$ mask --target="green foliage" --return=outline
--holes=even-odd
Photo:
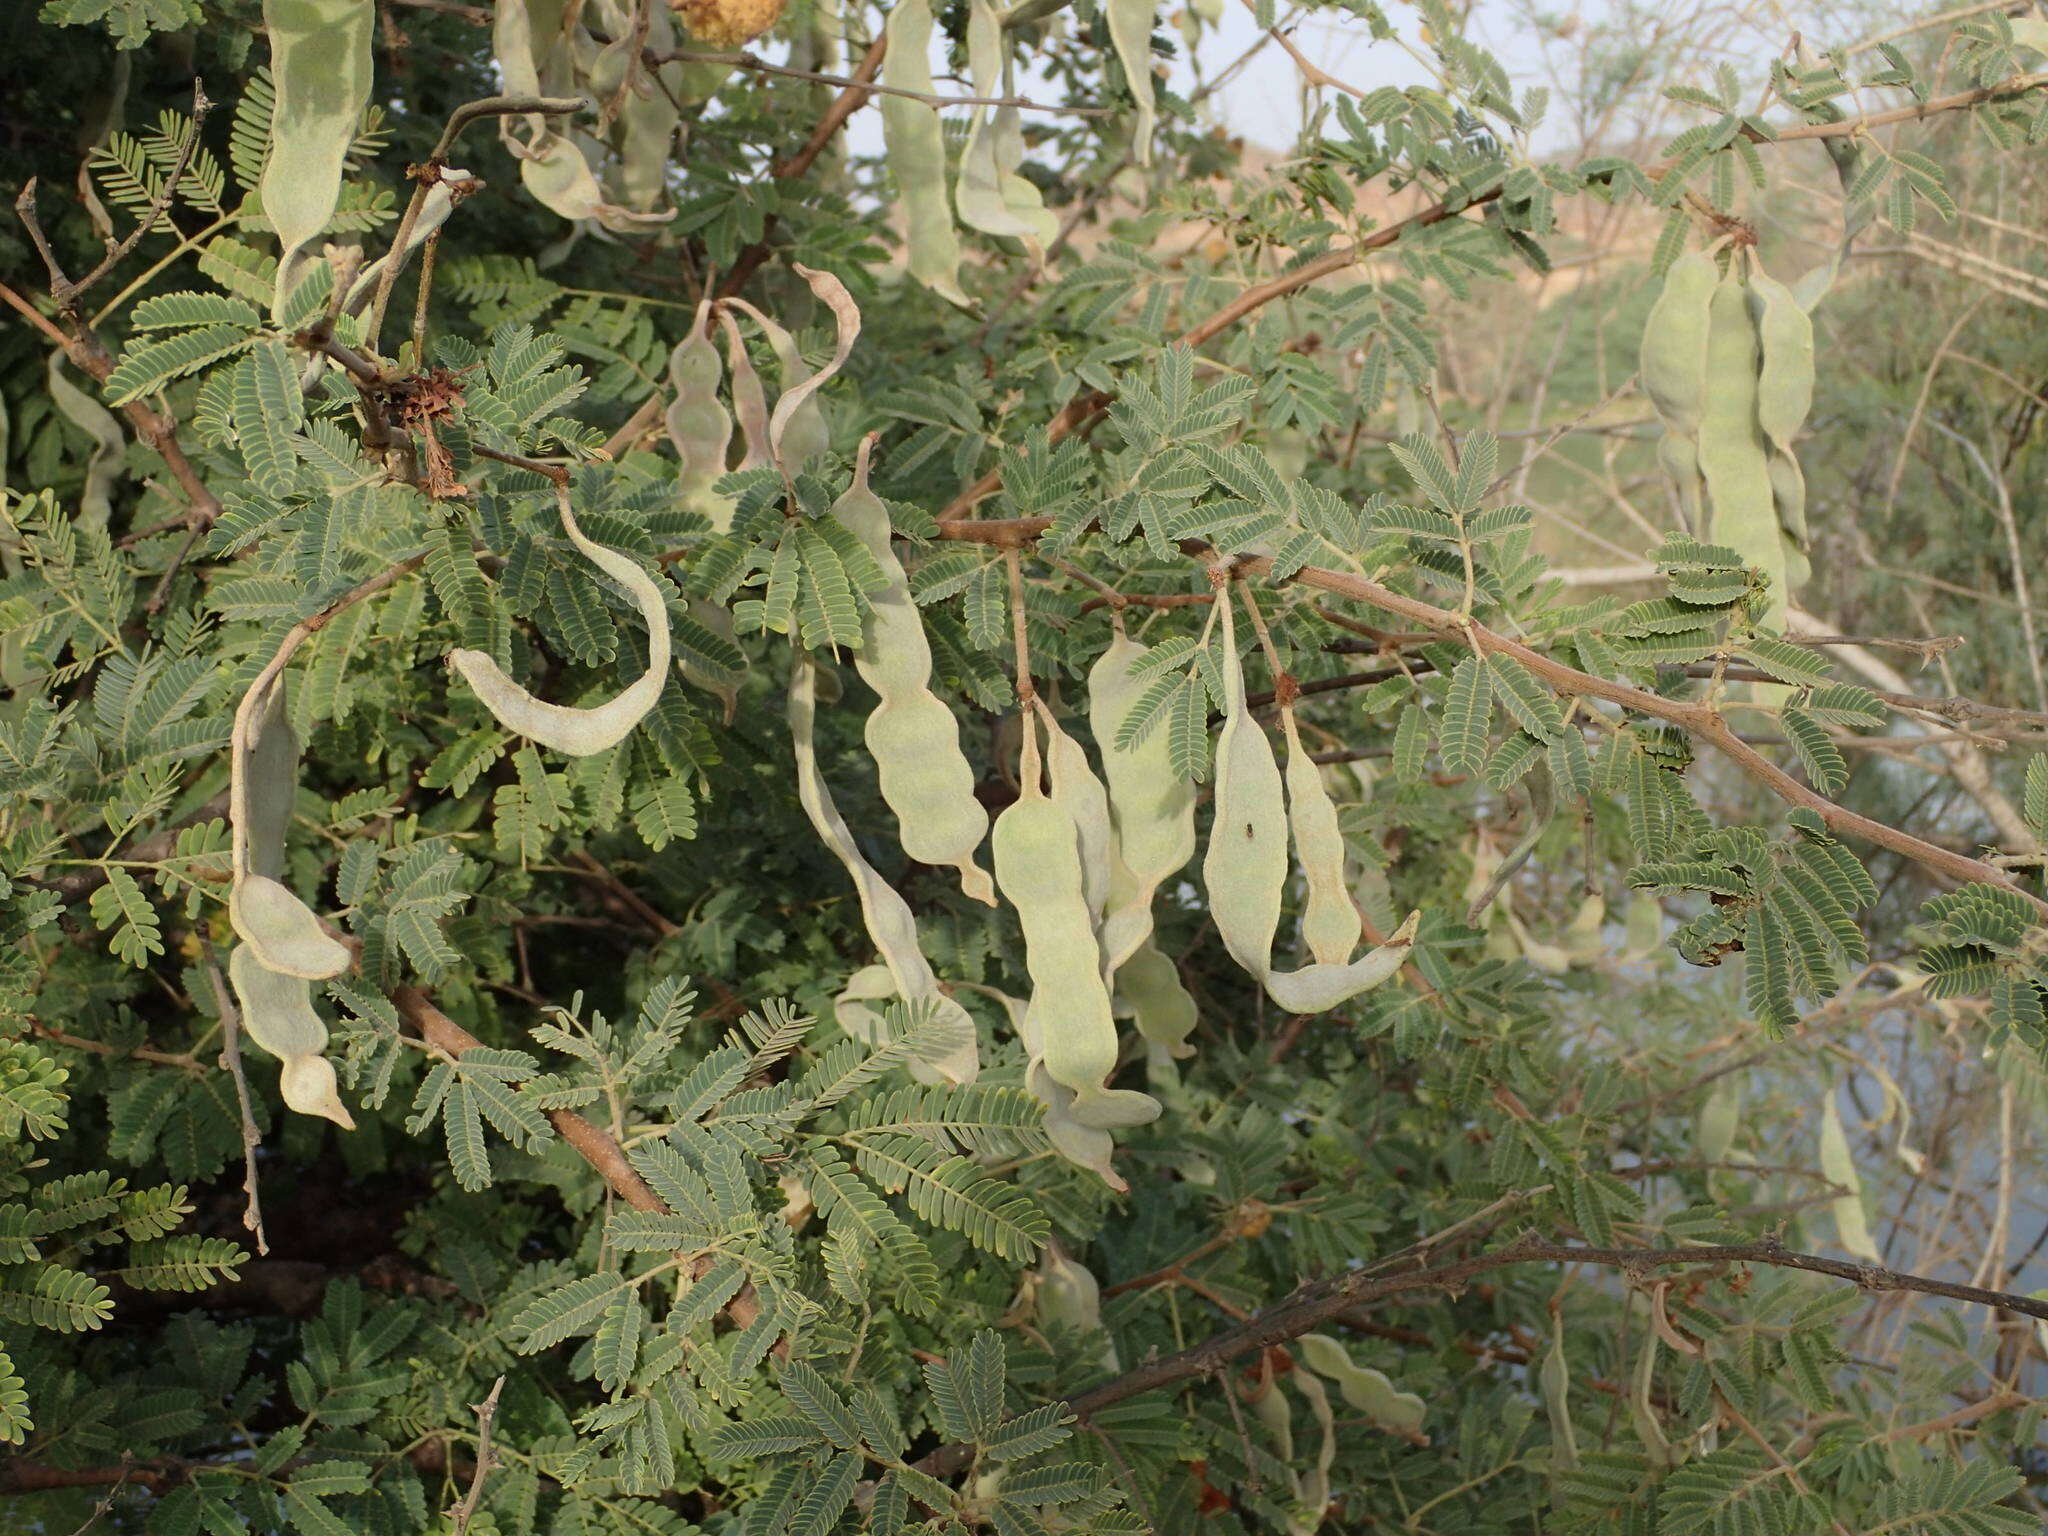
[[[2015,1326],[2039,1280],[2024,1213],[2048,1091],[2047,783],[2029,573],[2040,564],[2039,326],[1987,324],[2038,286],[1998,236],[2042,223],[2020,155],[2048,139],[2040,21],[1988,12],[1760,62],[1622,12],[1540,25],[1567,101],[1516,77],[1447,6],[1322,8],[1398,61],[1400,84],[1316,84],[1300,143],[1270,167],[1209,128],[1213,10],[939,8],[941,73],[1054,110],[973,118],[942,213],[966,309],[897,261],[905,163],[861,138],[807,144],[833,87],[674,58],[707,41],[660,7],[572,6],[518,58],[521,8],[380,7],[374,106],[321,143],[340,181],[316,239],[281,252],[258,189],[285,149],[261,6],[54,0],[0,23],[27,76],[7,157],[72,281],[134,234],[113,270],[69,297],[18,236],[6,281],[38,315],[0,343],[0,1523],[29,1530],[623,1536],[1452,1530],[1706,1536],[1833,1530],[1960,1536],[2039,1529],[2037,1368]],[[1017,904],[922,858],[918,800],[878,795],[874,742],[900,722],[859,677],[893,634],[961,746],[972,818],[1019,799],[1028,697],[1088,764],[1163,743],[1161,782],[1100,787],[1052,757],[1097,947],[1119,1046],[1098,1099],[1047,1070],[1075,999],[1036,994]],[[1660,275],[1693,250],[1747,281],[1781,271],[1815,321],[1816,399],[1765,487],[1799,558],[1769,577],[1688,504],[1682,442],[1648,437],[1634,339]],[[1220,942],[1190,856],[1160,872],[1143,934],[1124,929],[1146,801],[1197,805],[1187,837],[1236,850],[1207,793],[1229,666],[1218,603],[1244,605],[1252,728],[1274,730],[1297,823],[1271,922],[1274,971],[1314,971],[1355,908],[1361,953],[1418,914],[1392,979],[1317,1014],[1288,1018]],[[592,710],[639,687],[665,617],[675,656],[629,734],[584,756],[517,735],[447,658],[477,652],[545,705]],[[237,995],[254,876],[277,880],[349,955],[289,1010]],[[848,845],[795,787],[787,698],[799,650],[816,664],[815,759]],[[795,6],[749,49],[827,80],[853,63]],[[1090,671],[1119,632],[1147,646],[1121,719],[1090,712]],[[589,109],[480,119],[435,151],[461,102],[537,88]],[[909,590],[834,508],[870,472]],[[1625,120],[1654,155],[1555,152],[1561,123]],[[1155,50],[1156,131],[1136,140],[1131,37]],[[250,685],[281,656],[282,716],[250,751]],[[1843,191],[1840,214],[1799,180],[1824,149]]]

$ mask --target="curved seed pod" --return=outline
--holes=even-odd
[[[1540,1385],[1552,1433],[1552,1465],[1561,1470],[1570,1470],[1578,1464],[1578,1451],[1575,1431],[1570,1415],[1569,1396],[1570,1382],[1569,1367],[1565,1352],[1562,1313],[1553,1307],[1551,1343],[1540,1368]]]
[[[750,469],[767,462],[770,458],[767,436],[769,414],[763,386],[748,354],[737,325],[724,305],[716,311],[726,339],[726,355],[732,378],[733,413],[742,431],[745,449],[739,470]]]
[[[1303,939],[1316,962],[1340,966],[1348,960],[1362,935],[1362,923],[1344,877],[1345,849],[1335,805],[1330,798],[1320,770],[1301,743],[1292,703],[1282,706],[1281,719],[1288,746],[1285,780],[1292,833],[1307,890],[1302,919]]]
[[[1336,1424],[1328,1395],[1318,1378],[1310,1372],[1295,1372],[1289,1380],[1308,1405],[1320,1431],[1320,1442],[1315,1461],[1309,1472],[1297,1480],[1299,1505],[1302,1513],[1288,1519],[1289,1536],[1314,1536],[1324,1523],[1332,1495],[1331,1474],[1336,1455]]]
[[[1173,960],[1148,939],[1115,972],[1115,994],[1118,1001],[1127,1006],[1140,1036],[1149,1043],[1164,1048],[1171,1057],[1184,1059],[1195,1054],[1187,1042],[1199,1019],[1194,998],[1185,990]]]
[[[1245,707],[1242,666],[1236,652],[1232,603],[1223,595],[1225,721],[1216,748],[1213,825],[1203,867],[1212,917],[1230,955],[1262,983],[1272,1000],[1292,1013],[1322,1012],[1387,980],[1404,964],[1420,920],[1414,912],[1386,942],[1349,964],[1315,963],[1289,973],[1272,970],[1271,955],[1288,868],[1288,821],[1282,775],[1263,730]]]
[[[1151,69],[1151,40],[1155,22],[1154,0],[1108,0],[1106,11],[1112,43],[1137,107],[1132,133],[1133,158],[1140,168],[1151,164],[1151,146],[1155,117],[1154,82]]]
[[[1662,291],[1648,314],[1639,354],[1640,374],[1645,390],[1668,431],[1690,437],[1698,434],[1706,401],[1710,309],[1720,276],[1713,256],[1697,250],[1680,256],[1668,270]]]
[[[1807,539],[1804,478],[1793,444],[1810,408],[1815,378],[1814,343],[1811,318],[1788,287],[1759,271],[1752,274],[1747,292],[1759,339],[1761,358],[1757,387],[1757,421],[1769,445],[1768,473],[1781,534],[1789,543],[1787,581],[1792,588],[1800,584],[1805,574],[1803,552]]]
[[[824,368],[790,384],[788,358],[782,357],[786,384],[774,407],[769,426],[770,452],[786,477],[792,477],[803,467],[798,450],[815,448],[814,434],[807,424],[806,406],[814,419],[818,410],[811,397],[844,366],[860,333],[861,319],[858,308],[842,282],[833,274],[792,263],[793,270],[806,280],[814,295],[832,311],[836,326],[835,350]]]
[[[1079,1123],[1072,1114],[1075,1093],[1052,1078],[1043,1065],[1041,1033],[1026,1001],[991,987],[977,987],[1003,1005],[1012,1029],[1026,1051],[1025,1088],[1045,1107],[1044,1127],[1051,1146],[1065,1159],[1096,1174],[1111,1188],[1120,1193],[1128,1191],[1128,1184],[1115,1173],[1111,1161],[1115,1144],[1107,1130]]]
[[[283,248],[278,271],[277,304],[289,292],[295,255],[323,231],[337,206],[345,160],[369,98],[373,73],[372,40],[376,12],[372,0],[264,0],[263,13],[270,44],[275,89],[269,150],[260,179],[260,203]]]
[[[940,1040],[932,1047],[908,1058],[904,1064],[914,1080],[929,1084],[970,1081],[978,1074],[978,1051],[972,1019],[956,1003],[943,1022],[953,1027],[940,1029]],[[835,1019],[847,1035],[874,1046],[885,1038],[882,1019],[868,1003],[884,1002],[899,995],[895,978],[887,965],[875,964],[855,971],[835,1000]]]
[[[1623,958],[1631,962],[1643,960],[1659,953],[1664,946],[1664,915],[1660,904],[1655,897],[1642,891],[1631,896],[1624,915],[1625,948]]]
[[[1016,173],[1023,146],[1016,108],[974,108],[956,183],[955,204],[962,222],[987,234],[1020,238],[1036,261],[1057,233],[1058,221],[1044,206],[1037,187]],[[970,0],[967,35],[970,70],[975,95],[987,98],[1006,93],[1008,77],[1001,20],[990,0]]]
[[[608,201],[576,136],[550,133],[543,135],[519,154],[522,184],[535,199],[568,221],[593,220],[613,232],[628,233],[672,220],[675,211],[640,212]]]
[[[1707,525],[1705,484],[1700,472],[1698,443],[1695,437],[1676,433],[1667,426],[1657,445],[1659,462],[1676,486],[1685,528],[1698,535],[1704,535]]]
[[[1145,1123],[1159,1114],[1157,1101],[1142,1093],[1106,1088],[1106,1080],[1117,1064],[1118,1044],[1109,994],[1102,975],[1085,893],[1079,834],[1071,815],[1041,787],[1035,729],[1026,723],[1022,796],[996,819],[992,842],[997,883],[1017,910],[1025,933],[1026,967],[1034,986],[1029,1011],[1048,1075],[1074,1092],[1073,1116],[1082,1123],[1104,1129]]]
[[[1335,1382],[1348,1405],[1371,1418],[1379,1428],[1413,1441],[1421,1436],[1426,1409],[1425,1401],[1415,1394],[1397,1390],[1383,1372],[1355,1364],[1338,1340],[1319,1334],[1304,1334],[1296,1341],[1309,1368]]]
[[[907,1001],[922,1002],[962,1027],[963,1046],[949,1059],[931,1064],[952,1082],[971,1082],[979,1071],[972,1020],[958,1002],[944,994],[920,946],[914,917],[904,900],[865,860],[819,773],[815,748],[817,665],[806,653],[800,653],[793,671],[787,705],[797,768],[799,800],[821,838],[852,876],[868,933],[896,985],[896,993]]]
[[[87,464],[76,524],[104,530],[111,514],[111,491],[121,477],[126,441],[123,431],[112,413],[69,379],[62,350],[51,352],[47,368],[47,386],[53,405],[68,422],[86,432],[95,444]],[[0,452],[5,448],[5,426],[0,424]]]
[[[1506,913],[1506,923],[1523,956],[1539,970],[1550,975],[1563,975],[1570,970],[1572,962],[1570,954],[1562,947],[1538,940],[1533,936],[1510,906]]]
[[[1712,506],[1707,536],[1714,542],[1730,546],[1770,577],[1770,592],[1763,622],[1770,628],[1781,627],[1789,596],[1787,546],[1781,534],[1768,464],[1768,446],[1757,423],[1760,352],[1757,330],[1743,282],[1731,272],[1714,290],[1708,350],[1708,394],[1701,420],[1698,457]]]
[[[230,924],[261,967],[292,977],[314,980],[341,974],[351,964],[351,951],[328,933],[312,910],[281,883],[286,835],[297,786],[298,746],[285,716],[285,688],[281,671],[259,676],[238,707],[230,744],[231,887],[229,905]]]
[[[830,433],[818,400],[808,394],[792,413],[783,431],[783,452],[793,475],[830,448]],[[777,359],[782,390],[785,394],[810,380],[814,375],[789,331],[745,299],[734,298],[722,301],[724,306],[744,311],[759,327]]]
[[[887,584],[872,594],[854,667],[881,700],[866,722],[864,739],[876,763],[882,798],[898,818],[902,846],[912,858],[926,864],[957,867],[965,894],[993,906],[996,892],[988,874],[973,857],[988,830],[988,815],[974,794],[976,774],[959,746],[957,723],[947,705],[930,689],[931,653],[920,616],[901,565],[891,547],[888,511],[867,486],[871,437],[859,446],[853,484],[835,503],[830,514],[862,543],[883,571]]]
[[[353,1119],[339,1099],[335,1069],[322,1053],[328,1038],[327,1027],[311,1006],[311,988],[305,979],[272,971],[259,960],[252,946],[243,943],[231,952],[228,963],[229,977],[240,1006],[242,1027],[251,1039],[282,1062],[280,1085],[284,1103],[296,1112],[327,1118],[345,1129],[354,1129]]]
[[[1262,1362],[1261,1394],[1249,1402],[1254,1416],[1274,1439],[1279,1460],[1290,1465],[1289,1478],[1295,1477],[1290,1468],[1294,1458],[1294,1445],[1292,1431],[1292,1410],[1278,1379],[1273,1375],[1270,1362]]]
[[[1113,972],[1143,944],[1152,930],[1152,905],[1158,886],[1186,865],[1196,849],[1194,785],[1172,769],[1169,733],[1157,728],[1126,750],[1115,745],[1122,724],[1146,683],[1135,671],[1150,648],[1130,639],[1118,622],[1112,641],[1088,674],[1090,723],[1101,756],[1121,872],[1113,865],[1112,893],[1102,927],[1103,962]]]
[[[572,756],[590,756],[621,742],[654,706],[666,684],[671,657],[671,638],[665,599],[660,587],[636,562],[586,538],[575,518],[567,487],[558,483],[556,489],[561,523],[569,541],[597,567],[627,590],[638,606],[649,631],[649,659],[646,671],[609,702],[585,709],[542,702],[510,678],[490,654],[459,648],[448,653],[450,662],[494,716],[507,729]]]
[[[898,187],[904,211],[907,265],[910,276],[952,303],[965,308],[970,302],[958,284],[961,249],[946,185],[946,153],[939,109],[904,95],[884,95],[880,103],[887,160]],[[887,47],[881,82],[895,90],[930,95],[936,93],[930,65],[930,41],[933,23],[929,0],[898,0],[886,22]]]
[[[700,303],[691,331],[671,352],[667,368],[674,397],[664,416],[667,434],[681,461],[677,484],[680,505],[709,518],[714,532],[723,533],[730,529],[734,503],[713,491],[714,484],[727,473],[726,459],[733,427],[732,418],[718,398],[724,368],[707,331],[711,306],[709,300]]]

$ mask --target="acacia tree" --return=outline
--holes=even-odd
[[[1254,34],[1298,63],[1309,113],[1293,158],[1256,173],[1206,115],[1233,72],[1213,5],[824,6],[645,0],[56,0],[9,10],[6,284],[0,848],[0,1486],[11,1528],[339,1532],[1287,1530],[2020,1533],[2040,1528],[2032,1113],[2043,1105],[2048,757],[2039,637],[2042,176],[2048,22],[1999,4],[1712,58],[1759,34],[1734,13],[1533,17],[1512,71],[1446,7],[1341,9],[1413,82],[1361,90],[1314,63],[1270,0]],[[849,149],[848,121],[875,108],[884,153]]]

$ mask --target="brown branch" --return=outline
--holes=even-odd
[[[1363,1305],[1416,1291],[1460,1292],[1479,1274],[1522,1264],[1585,1264],[1644,1274],[1660,1269],[1755,1264],[1832,1276],[1872,1292],[1915,1292],[2048,1319],[2048,1301],[1788,1250],[1766,1241],[1748,1244],[1660,1249],[1600,1248],[1538,1242],[1521,1243],[1402,1274],[1378,1275],[1357,1269],[1335,1279],[1310,1282],[1271,1307],[1197,1345],[1145,1363],[1101,1385],[1066,1400],[1066,1407],[1080,1420],[1130,1398],[1191,1379],[1216,1375],[1234,1358],[1292,1340]],[[971,1447],[957,1443],[940,1447],[914,1464],[929,1475],[944,1476],[962,1469],[972,1456]]]
[[[72,320],[77,315],[78,299],[135,249],[170,208],[176,197],[177,189],[200,142],[200,131],[213,105],[204,92],[202,81],[193,79],[193,106],[190,129],[158,191],[133,230],[117,244],[110,242],[101,262],[76,282],[65,281],[52,266],[51,294],[61,314]],[[33,211],[35,181],[31,178],[20,198]]]
[[[483,1402],[473,1405],[478,1421],[477,1452],[468,1489],[458,1504],[448,1511],[451,1536],[466,1536],[482,1497],[486,1480],[495,1463],[492,1438],[494,1421],[505,1378],[500,1374]]]
[[[846,85],[832,102],[799,150],[772,168],[770,175],[775,180],[791,180],[804,176],[852,114],[870,99],[872,85],[879,73],[887,48],[886,36],[876,36]],[[776,221],[772,218],[766,221],[762,239],[744,248],[718,290],[718,298],[734,297],[771,254],[770,241]]]
[[[616,1196],[634,1209],[654,1214],[671,1214],[610,1135],[587,1118],[569,1109],[551,1108],[543,1112],[561,1138],[601,1176]],[[429,1045],[454,1060],[482,1043],[443,1013],[419,989],[406,985],[395,989],[389,994],[404,1023]],[[759,1315],[759,1303],[751,1284],[744,1286],[724,1308],[736,1326],[746,1327]],[[708,1270],[711,1260],[707,1255],[700,1263]]]
[[[1307,565],[1291,579],[1298,584],[1359,601],[1485,653],[1510,656],[1559,693],[1600,699],[1677,726],[1714,748],[1788,804],[1814,812],[1831,831],[1870,842],[1958,881],[1990,883],[2019,893],[2044,916],[2048,916],[2048,902],[2030,894],[2005,871],[1985,861],[1949,850],[1843,807],[1793,777],[1742,740],[1711,703],[1677,700],[1579,671],[1451,611],[1405,595],[1364,577]],[[1050,526],[1050,518],[1023,518],[977,522],[959,521],[940,526],[939,536],[1013,549],[1022,547]],[[1265,557],[1244,557],[1235,566],[1239,573],[1262,573],[1271,569]],[[1182,544],[1189,554],[1209,558],[1214,552],[1196,540]]]

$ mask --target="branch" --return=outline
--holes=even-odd
[[[200,131],[213,105],[205,94],[202,82],[195,77],[193,88],[193,107],[190,128],[164,181],[135,228],[117,244],[110,243],[103,258],[89,273],[74,283],[67,281],[52,267],[51,293],[61,313],[68,319],[76,317],[78,299],[136,248],[169,209],[176,197],[177,189],[200,142]],[[34,181],[32,177],[20,197],[32,214],[34,206]]]
[[[1398,1275],[1378,1275],[1356,1269],[1337,1279],[1309,1282],[1270,1308],[1187,1349],[1148,1362],[1066,1401],[1068,1410],[1081,1419],[1130,1398],[1193,1378],[1214,1375],[1236,1357],[1289,1341],[1360,1306],[1409,1292],[1430,1290],[1457,1293],[1479,1274],[1522,1264],[1584,1264],[1642,1273],[1660,1269],[1752,1264],[1801,1270],[1841,1279],[1873,1293],[1904,1291],[1943,1297],[2048,1320],[2048,1301],[1783,1249],[1773,1242],[1657,1249],[1602,1248],[1531,1241]],[[939,1447],[914,1465],[930,1475],[945,1476],[967,1465],[973,1448],[957,1443]]]
[[[477,1453],[468,1489],[459,1503],[448,1511],[452,1536],[466,1536],[482,1497],[486,1480],[495,1463],[492,1438],[494,1421],[505,1378],[500,1374],[483,1402],[473,1405],[478,1421]]]
[[[556,1108],[543,1111],[562,1139],[600,1174],[615,1195],[634,1209],[655,1214],[673,1214],[634,1167],[615,1140],[590,1120],[571,1110]],[[482,1043],[443,1013],[418,989],[407,985],[395,989],[389,994],[404,1023],[428,1044],[453,1060]],[[724,1312],[737,1326],[746,1327],[759,1315],[759,1303],[751,1284],[746,1284],[727,1305]],[[713,1259],[707,1254],[692,1273],[708,1270]]]
[[[869,99],[886,52],[886,36],[876,36],[848,82],[821,117],[801,149],[771,169],[771,178],[779,180],[795,179],[805,175],[846,121]],[[771,217],[761,239],[743,249],[718,291],[718,298],[733,297],[772,252],[768,241],[775,222]]]
[[[680,62],[723,66],[766,75],[840,87],[870,95],[895,96],[917,101],[938,109],[965,107],[1015,108],[1024,110],[1091,117],[1110,116],[1115,109],[1042,103],[1019,97],[946,96],[875,83],[870,79],[836,75],[769,63],[748,52],[705,53],[688,50],[647,51],[649,63]]]
[[[1331,250],[1261,284],[1254,285],[1175,339],[1176,344],[1196,347],[1266,305],[1354,265],[1364,257],[1395,243],[1406,233],[1427,228],[1499,198],[1504,187],[1496,187],[1471,197],[1441,201],[1348,245]],[[1756,144],[1854,137],[1885,125],[1924,118],[2024,95],[2048,85],[2048,73],[2021,75],[2009,81],[1853,119],[1794,125],[1768,137],[1746,128],[1743,135]],[[1092,390],[1063,407],[1048,427],[1048,442],[1054,444],[1092,425],[1105,414],[1115,395]],[[1001,488],[1001,471],[990,471],[954,499],[937,517],[941,523],[957,519]],[[1643,175],[1654,181],[1672,168],[1674,161],[1660,161],[1643,168]]]
[[[1989,863],[1944,848],[1840,806],[1790,775],[1739,738],[1723,716],[1708,703],[1680,701],[1579,671],[1455,613],[1401,593],[1364,577],[1307,565],[1291,579],[1297,583],[1368,604],[1442,636],[1466,642],[1481,652],[1510,656],[1559,693],[1600,699],[1677,726],[1714,748],[1788,804],[1813,811],[1831,831],[1876,844],[1957,881],[1993,884],[2019,893],[2046,918],[2048,902],[2029,893],[2005,871]],[[1046,517],[943,524],[937,531],[941,538],[989,544],[1008,549],[1024,547],[1051,525]],[[1272,562],[1262,556],[1240,558],[1236,570],[1247,573],[1269,572]],[[1192,554],[1212,556],[1208,546],[1192,541],[1182,547]]]

